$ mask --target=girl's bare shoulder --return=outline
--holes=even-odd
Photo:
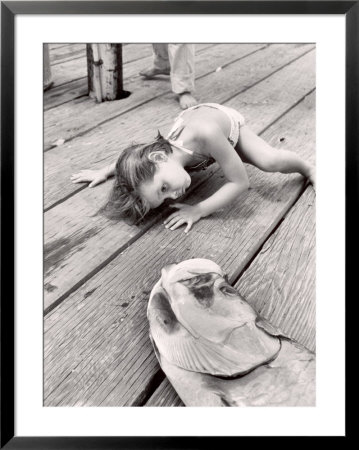
[[[212,139],[220,134],[223,134],[222,128],[221,128],[219,123],[213,117],[209,117],[205,118],[198,116],[200,117],[195,117],[187,124],[186,129],[186,138],[194,142],[199,143],[208,141],[208,139]]]
[[[218,142],[220,137],[224,135],[221,129],[215,121],[204,121],[200,119],[198,121],[197,119],[190,122],[192,123],[186,127],[183,133],[183,138],[185,143],[188,148],[196,152],[205,155],[210,155],[209,147],[216,142]]]

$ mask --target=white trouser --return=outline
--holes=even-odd
[[[158,44],[153,44],[154,63],[154,67],[163,70],[170,69],[170,74],[172,89],[174,93],[179,94],[185,92],[194,92],[194,82],[195,74],[194,70],[195,60],[195,44],[170,44],[160,43]]]

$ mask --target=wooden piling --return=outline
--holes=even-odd
[[[97,102],[116,100],[122,98],[126,97],[130,94],[123,90],[122,55],[122,44],[110,44],[112,43],[100,44],[95,43],[93,44],[87,44],[88,78],[88,87],[90,97],[95,98]]]

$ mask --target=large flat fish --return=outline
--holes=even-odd
[[[147,313],[150,326],[150,337],[158,360],[167,377],[186,406],[315,406],[315,354],[286,337],[281,332],[259,316],[255,311],[226,280],[226,275],[215,262],[205,259],[191,259],[163,268],[160,279],[151,291]]]

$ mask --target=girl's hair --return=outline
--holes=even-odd
[[[126,219],[132,223],[137,222],[145,216],[150,209],[149,204],[139,195],[139,186],[144,182],[152,180],[156,170],[156,162],[151,161],[149,156],[152,152],[161,151],[167,154],[173,153],[170,143],[158,133],[156,140],[152,143],[148,144],[134,144],[124,150],[119,157],[116,164],[115,173],[115,180],[108,201],[99,211],[110,219]]]

